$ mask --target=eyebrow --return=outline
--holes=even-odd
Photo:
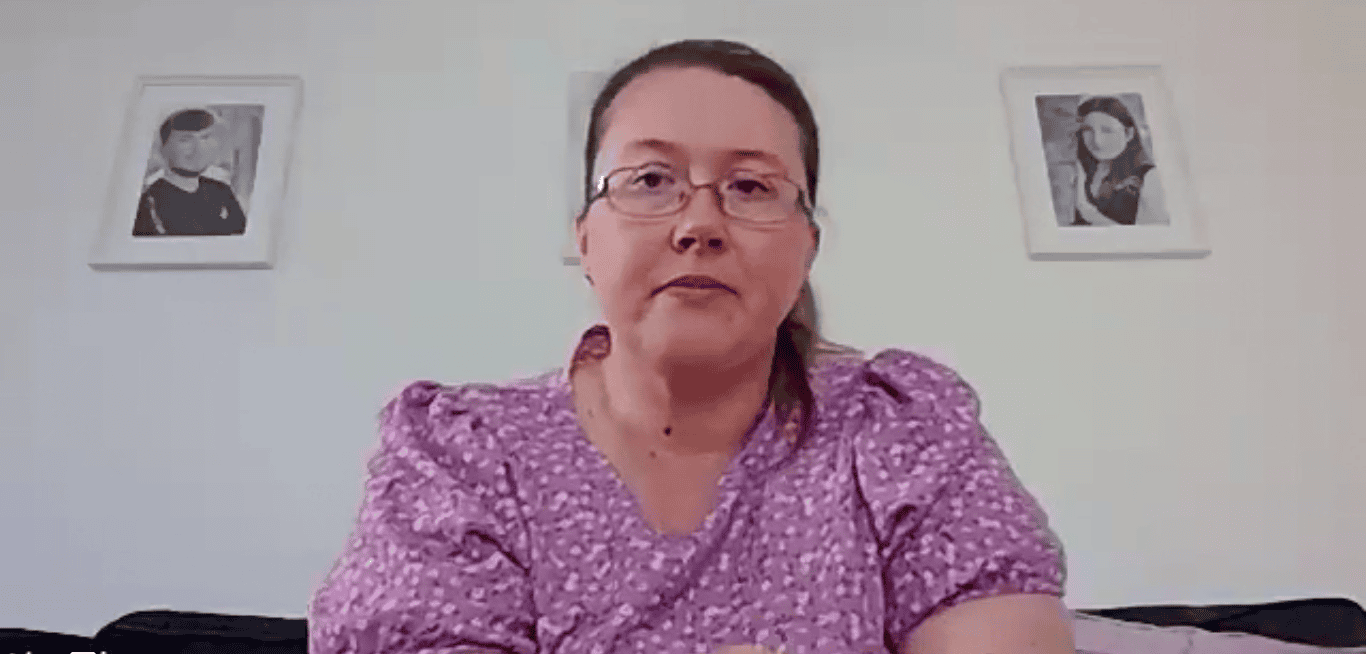
[[[624,146],[623,152],[629,152],[641,150],[655,150],[675,155],[682,153],[683,148],[677,144],[669,141],[653,138],[633,140]],[[726,152],[725,157],[728,162],[744,159],[756,159],[773,165],[785,171],[786,167],[778,156],[772,153],[761,150],[734,149]]]

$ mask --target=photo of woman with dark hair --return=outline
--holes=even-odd
[[[1119,98],[1107,96],[1085,98],[1077,108],[1076,115],[1080,125],[1077,131],[1076,152],[1075,203],[1071,225],[1109,226],[1122,225],[1168,224],[1170,220],[1164,206],[1162,192],[1155,165],[1141,137],[1138,124],[1129,110]]]
[[[1029,258],[1036,260],[1057,260],[1203,257],[1211,252],[1202,218],[1194,206],[1181,135],[1169,94],[1165,90],[1160,66],[1085,67],[1020,67],[1003,69],[1000,81],[1011,133],[1011,157],[1014,163]]]

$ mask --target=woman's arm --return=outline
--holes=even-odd
[[[1083,219],[1094,226],[1116,226],[1120,224],[1106,216],[1097,209],[1082,196],[1077,203],[1077,208]]]
[[[1069,611],[1058,597],[1041,594],[1013,594],[995,596],[966,602],[948,608],[930,617],[909,634],[899,654],[1075,654],[1075,642]]]
[[[1099,211],[1088,199],[1086,193],[1086,174],[1081,165],[1077,163],[1076,167],[1077,173],[1077,183],[1075,187],[1075,205],[1082,218],[1092,225],[1099,226],[1112,226],[1120,224],[1112,220]]]
[[[370,457],[361,511],[348,544],[308,604],[308,654],[417,654],[436,651],[481,653],[530,654],[540,651],[535,638],[536,610],[533,602],[527,541],[505,452],[491,433],[497,425],[483,419],[484,407],[466,387],[451,389],[428,381],[408,385],[382,412],[379,450]],[[461,457],[446,457],[445,452],[461,452]]]
[[[1065,554],[1041,504],[1020,482],[999,446],[981,423],[980,402],[975,391],[950,368],[919,355],[891,349],[863,365],[869,387],[888,387],[867,396],[888,419],[876,429],[853,440],[858,483],[883,550],[883,573],[886,602],[884,628],[897,654],[1068,654],[1070,618],[1061,604],[1066,579]]]

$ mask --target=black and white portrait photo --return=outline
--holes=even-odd
[[[1202,257],[1210,253],[1203,221],[1193,202],[1191,185],[1178,120],[1159,65],[1121,66],[1015,67],[1002,69],[1001,82],[1028,257],[1040,260],[1062,260]]]
[[[224,105],[176,110],[162,122],[156,131],[131,233],[137,237],[183,236],[223,236],[244,234],[247,226],[246,209],[254,181],[264,107],[258,105]]]
[[[302,105],[302,80],[296,76],[197,76],[193,77],[141,77],[136,80],[110,182],[108,204],[92,247],[89,265],[97,270],[204,268],[273,268],[276,241],[296,130]]]
[[[1098,226],[1165,225],[1170,223],[1163,196],[1160,171],[1156,164],[1144,114],[1142,96],[1136,92],[1111,95],[1040,95],[1035,97],[1055,208],[1059,226]]]

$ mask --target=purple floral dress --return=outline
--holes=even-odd
[[[909,632],[933,613],[968,600],[1010,593],[1064,594],[1064,550],[1037,501],[1022,487],[994,440],[980,426],[977,395],[953,371],[920,355],[890,348],[871,358],[829,361],[811,371],[818,406],[810,442],[790,458],[795,424],[765,410],[720,481],[719,505],[692,535],[660,535],[644,523],[632,494],[578,426],[568,378],[577,362],[604,354],[610,343],[605,326],[587,330],[568,366],[529,380],[498,385],[413,383],[386,407],[357,528],[308,607],[310,654],[439,652],[582,653],[709,653],[726,644],[753,644],[794,654],[860,654],[898,651]]]

